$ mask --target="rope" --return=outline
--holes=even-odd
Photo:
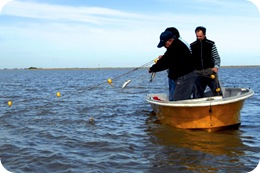
[[[125,76],[133,72],[138,70],[139,69],[143,68],[154,63],[154,60],[150,61],[140,66],[126,72],[111,79],[111,80],[114,79],[112,80],[116,79],[121,78],[119,77]],[[107,81],[100,83],[94,86],[87,88],[89,90],[94,89],[103,84],[107,83]]]
[[[155,61],[153,60],[149,62],[148,62],[143,65],[136,68],[134,68],[134,69],[120,75],[113,78],[114,79],[116,79],[126,75],[135,71],[141,68],[143,68],[153,63]]]

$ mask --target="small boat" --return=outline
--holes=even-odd
[[[169,101],[167,94],[148,94],[146,97],[147,102],[151,104],[153,111],[156,115],[161,124],[167,124],[177,128],[188,129],[200,129],[205,130],[209,132],[215,131],[222,130],[227,128],[238,129],[241,123],[240,118],[240,112],[243,107],[244,101],[248,98],[254,95],[254,91],[252,89],[240,88],[226,88],[222,87],[223,96],[211,96],[211,91],[205,92],[205,97],[197,99],[193,99],[177,101]]]

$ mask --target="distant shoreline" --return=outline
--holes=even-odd
[[[260,65],[232,65],[228,66],[222,66],[219,68],[259,68],[260,66]]]
[[[141,68],[150,68],[148,67],[101,67],[97,68],[99,67],[94,68],[96,67],[90,68],[91,67],[87,68],[88,67],[84,68],[76,68],[78,67],[72,68],[74,67],[70,68],[36,68],[36,67],[32,69],[28,68],[8,68],[0,69],[1,70],[96,70],[101,69],[99,70],[104,69],[110,70],[117,69],[124,69]],[[260,68],[260,65],[231,65],[229,66],[222,66],[219,68]]]

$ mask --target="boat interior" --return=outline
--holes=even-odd
[[[222,88],[223,98],[225,98],[232,97],[241,95],[246,93],[249,92],[249,89],[243,88],[223,88],[225,87]],[[212,97],[213,95],[211,91],[209,90],[204,93],[204,97]]]

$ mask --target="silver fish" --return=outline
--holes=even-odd
[[[150,82],[152,82],[155,77],[155,74],[157,73],[152,73],[151,75]]]
[[[124,89],[131,81],[132,80],[126,80],[128,81],[124,82],[123,86],[122,84],[122,89]]]

